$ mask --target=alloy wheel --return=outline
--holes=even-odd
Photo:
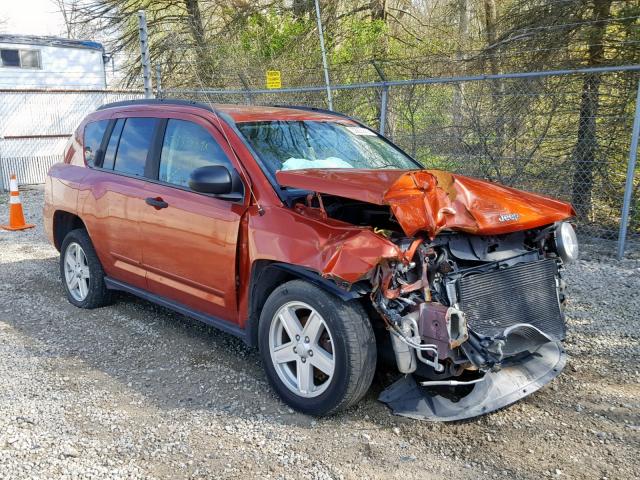
[[[327,324],[321,315],[308,304],[301,302],[290,302],[283,305],[275,314],[270,325],[269,340],[270,356],[276,371],[279,377],[289,390],[299,396],[307,398],[315,397],[322,394],[329,386],[333,377],[335,368],[334,348],[332,336]]]
[[[90,273],[87,258],[85,253],[81,246],[74,242],[69,244],[66,250],[64,264],[65,282],[70,293],[74,299],[80,302],[85,300],[89,292]]]

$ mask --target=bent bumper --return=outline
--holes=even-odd
[[[505,407],[538,390],[560,374],[566,364],[566,354],[561,342],[549,342],[542,345],[533,353],[513,364],[503,367],[500,371],[486,373],[481,382],[475,384],[471,392],[455,402],[437,394],[433,395],[426,388],[419,385],[411,375],[404,376],[381,393],[379,400],[387,404],[395,414],[412,418],[433,421],[454,421],[476,417]]]

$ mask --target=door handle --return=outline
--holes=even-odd
[[[160,197],[149,197],[145,199],[145,201],[148,205],[152,206],[157,210],[161,209],[166,208],[170,205],[166,202]]]

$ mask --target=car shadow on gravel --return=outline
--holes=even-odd
[[[257,350],[246,346],[242,340],[167,309],[127,294],[117,292],[114,305],[94,310],[80,310],[68,302],[59,278],[57,257],[4,263],[0,278],[5,305],[18,305],[16,309],[6,312],[8,322],[21,332],[37,340],[50,356],[79,359],[95,370],[101,372],[116,380],[123,389],[135,391],[160,408],[202,410],[236,416],[262,415],[283,424],[309,425],[313,418],[290,411],[272,391],[263,372]],[[372,423],[382,426],[389,424],[391,413],[376,398],[391,378],[382,366],[366,398],[355,407],[334,417],[335,421],[341,422],[368,417]],[[546,388],[522,401],[534,404],[546,401]],[[580,374],[565,372],[556,383],[579,382]],[[634,354],[634,346],[630,343],[618,346],[623,357]],[[590,382],[603,382],[606,378],[592,370]],[[557,407],[570,411],[575,408],[574,401]],[[579,363],[579,353],[568,361]],[[7,287],[8,281],[16,278],[21,279]],[[404,423],[404,419],[394,417],[394,421]],[[565,392],[566,401],[574,395]],[[477,421],[473,419],[458,424]]]
[[[6,314],[5,320],[18,330],[36,340],[50,356],[78,360],[116,380],[123,388],[136,391],[160,408],[202,409],[240,416],[263,415],[285,424],[309,425],[313,418],[291,411],[271,390],[262,368],[257,350],[249,347],[240,339],[165,308],[125,293],[117,292],[113,305],[93,310],[82,310],[68,303],[59,276],[57,257],[43,259],[25,260],[2,265],[7,271],[0,274],[0,285],[5,284],[7,305],[16,304],[19,308]],[[338,417],[360,410],[368,412],[387,409],[375,400],[383,387],[377,380],[361,404]],[[6,288],[8,278],[19,272],[20,283]]]

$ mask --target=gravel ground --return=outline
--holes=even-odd
[[[270,391],[256,352],[233,337],[133,297],[122,294],[114,305],[93,311],[78,310],[66,301],[58,275],[58,254],[46,241],[41,226],[42,191],[28,190],[21,193],[28,219],[39,226],[20,233],[0,232],[0,478],[393,478],[517,478],[640,478],[640,390],[639,385],[640,257],[617,262],[608,253],[609,245],[592,245],[579,263],[569,268],[570,302],[569,307],[568,366],[563,374],[549,385],[516,405],[471,421],[440,425],[395,417],[375,398],[384,387],[377,380],[360,405],[335,417],[316,419],[292,412]],[[6,221],[7,194],[0,194],[0,224]]]

